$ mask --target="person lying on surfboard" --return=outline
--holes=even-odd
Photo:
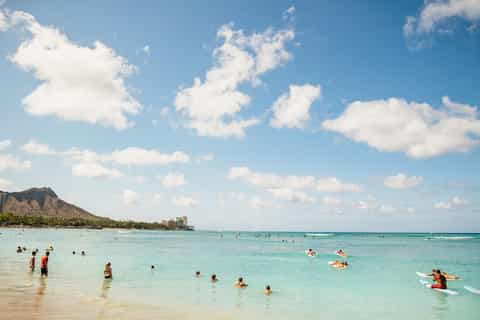
[[[337,260],[329,264],[333,267],[340,269],[344,269],[348,266],[348,262],[344,262]]]

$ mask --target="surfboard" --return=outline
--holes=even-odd
[[[470,292],[475,294],[480,295],[480,289],[477,289],[470,286],[464,286],[465,289]]]
[[[347,266],[342,266],[344,267],[337,266],[335,265],[335,261],[328,261],[328,264],[333,267],[337,269],[344,270],[342,269],[346,269]]]
[[[451,295],[458,295],[458,292],[453,290],[447,289],[438,289],[436,288],[432,289],[431,286],[432,284],[427,281],[423,280],[419,280],[421,281],[419,282],[427,288],[430,289],[443,293]]]
[[[424,278],[431,278],[433,277],[429,275],[421,272],[416,271],[418,272],[416,272],[417,276]],[[461,280],[461,278],[457,277],[447,277],[445,278],[449,281],[452,281]]]

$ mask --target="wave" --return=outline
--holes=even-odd
[[[470,236],[433,236],[435,237],[426,238],[428,239],[445,240],[467,240],[474,239],[474,237]]]
[[[306,233],[305,236],[314,237],[325,237],[334,236],[334,234],[330,233]]]

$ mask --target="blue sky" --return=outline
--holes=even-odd
[[[478,115],[480,71],[480,1],[443,1],[403,1],[396,3],[380,1],[275,1],[209,2],[209,6],[195,1],[160,2],[86,1],[77,4],[60,1],[25,2],[7,1],[0,6],[0,89],[3,122],[0,131],[0,190],[19,190],[33,186],[51,186],[61,197],[102,216],[151,221],[186,214],[199,229],[378,231],[430,231],[479,232],[479,152],[480,120]]]

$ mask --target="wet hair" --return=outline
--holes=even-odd
[[[196,271],[195,274],[197,276],[201,275],[200,274],[200,271]]]
[[[151,269],[154,269],[156,267],[153,265],[151,265]]]
[[[264,288],[267,290],[271,290],[271,289],[270,285],[268,285]]]
[[[81,254],[84,255],[85,255],[85,251],[81,251]]]
[[[238,280],[238,282],[241,282],[239,283],[243,282],[243,277],[239,277]]]
[[[441,270],[440,269],[436,269],[435,272],[441,274]]]
[[[32,256],[35,256],[36,255],[36,251],[32,251]]]
[[[107,262],[106,266],[107,264],[107,266],[111,266],[111,262]]]
[[[212,274],[211,276],[211,280],[216,280],[217,279],[216,274]]]
[[[50,252],[48,251],[47,250],[46,255],[49,256]]]
[[[348,264],[348,262],[345,261],[344,264],[346,267]]]
[[[72,251],[72,254],[75,255],[77,253],[74,251]]]

